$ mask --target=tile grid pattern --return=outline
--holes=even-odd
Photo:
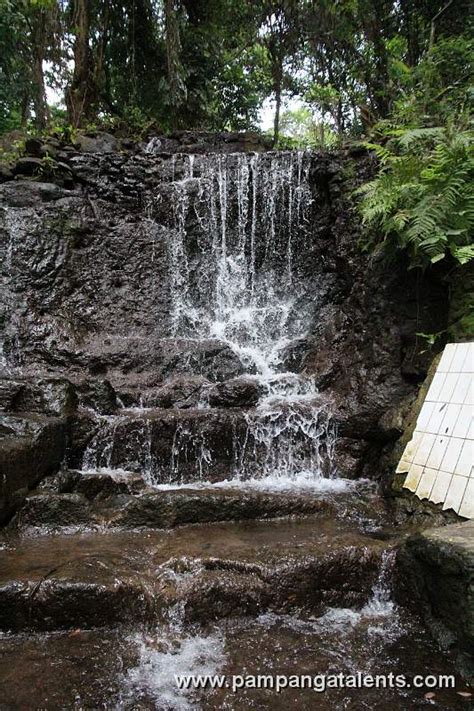
[[[443,509],[452,509],[463,517],[474,518],[474,426],[473,418],[474,408],[474,342],[446,345],[418,418],[413,437],[406,447],[397,468],[397,473],[409,472],[403,485],[422,499],[428,499],[434,503],[443,503]]]

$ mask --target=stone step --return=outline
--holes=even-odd
[[[363,522],[365,527],[375,530],[389,525],[386,510],[376,488],[365,482],[357,483],[326,479],[315,479],[314,488],[273,490],[265,480],[224,482],[217,485],[201,484],[156,488],[147,485],[140,475],[123,471],[98,472],[64,471],[43,480],[39,488],[30,493],[9,525],[9,529],[21,535],[41,535],[66,529],[70,532],[110,529],[124,529],[153,528],[166,529],[188,524],[261,519],[273,519],[282,517],[325,516]]]
[[[258,477],[262,466],[272,469],[282,465],[292,468],[330,470],[329,454],[332,432],[328,415],[323,409],[315,411],[306,403],[293,408],[281,407],[276,411],[263,412],[238,408],[191,408],[182,410],[160,408],[127,410],[113,417],[98,417],[85,411],[71,421],[67,459],[69,468],[95,469],[102,468],[123,469],[150,473],[156,483],[183,483],[204,480],[215,482],[231,478],[237,472]]]
[[[82,494],[34,494],[29,496],[9,526],[25,533],[51,532],[67,528],[82,529],[121,528],[125,529],[144,528],[171,528],[181,525],[207,522],[275,518],[295,515],[322,514],[335,514],[335,506],[328,501],[305,496],[275,494],[250,491],[243,493],[236,489],[178,489],[169,491],[148,492],[138,496],[126,493],[92,501]]]
[[[361,605],[368,599],[379,572],[382,554],[393,543],[356,532],[331,516],[317,520],[224,523],[183,527],[169,531],[125,532],[104,532],[19,539],[4,537],[0,553],[0,629],[16,631],[25,629],[48,630],[105,626],[133,620],[150,621],[161,619],[174,604],[183,603],[187,621],[206,621],[231,615],[254,614],[267,609],[285,610],[300,606],[314,611],[325,605]]]
[[[291,614],[266,613],[256,617],[228,618],[206,625],[194,625],[180,629],[175,626],[99,628],[47,633],[2,635],[0,639],[0,686],[2,690],[2,709],[110,709],[125,711],[148,711],[184,709],[247,711],[261,709],[326,711],[330,709],[389,709],[395,711],[430,708],[440,711],[468,711],[473,690],[458,676],[448,655],[443,653],[407,609],[390,612],[370,604],[357,610],[330,609],[318,617],[298,612]],[[247,676],[305,675],[317,679],[317,691],[308,686],[300,689],[289,687],[277,691],[267,688],[254,688],[249,684],[236,693],[227,688],[178,691],[174,675],[205,674]],[[455,675],[456,688],[438,689],[431,705],[425,695],[431,690],[427,687],[400,689],[381,684],[358,688],[350,686],[322,689],[323,675],[339,673],[352,676],[358,669],[371,676],[397,674],[410,679],[415,675]]]

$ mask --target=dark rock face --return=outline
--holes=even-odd
[[[219,341],[198,344],[170,338],[170,255],[166,238],[172,199],[169,190],[170,159],[153,153],[122,154],[102,152],[71,157],[79,182],[70,191],[53,184],[22,181],[6,182],[0,188],[0,198],[6,208],[0,217],[0,235],[4,252],[8,257],[8,277],[3,287],[6,306],[6,355],[11,364],[50,372],[87,373],[108,378],[115,388],[123,377],[160,380],[178,374],[202,375],[212,381],[228,380],[245,372],[235,353]],[[376,264],[369,264],[357,248],[358,228],[348,207],[346,192],[367,170],[367,161],[315,154],[312,178],[315,198],[313,240],[305,248],[305,260],[298,266],[299,278],[315,285],[305,298],[313,299],[314,324],[308,337],[288,347],[286,365],[315,375],[321,387],[341,395],[341,421],[357,420],[358,436],[376,434],[378,420],[393,401],[413,391],[413,382],[426,367],[416,354],[416,331],[433,332],[445,315],[445,295],[441,285],[420,283],[422,310],[417,312],[416,280],[402,269],[388,273]],[[143,204],[150,190],[163,198],[155,202],[153,223],[146,216]],[[194,146],[195,140],[183,135],[176,139],[177,147]],[[423,290],[430,288],[431,300],[423,300]],[[179,155],[172,169],[181,171]],[[350,166],[356,177],[344,178]],[[215,145],[233,145],[220,139]],[[201,144],[206,147],[210,139],[207,135]]]
[[[415,608],[424,618],[435,637],[443,648],[452,649],[458,658],[458,666],[463,672],[466,678],[472,680],[474,676],[474,522],[465,522],[427,530],[408,539],[398,554],[397,596],[402,603]]]
[[[147,390],[142,398],[142,402],[145,407],[187,409],[193,407],[197,407],[203,398],[203,394],[210,383],[204,376],[197,375],[191,375],[187,376],[176,376],[169,379],[160,387]]]
[[[253,135],[178,133],[137,146],[106,134],[82,136],[77,147],[43,139],[28,142],[28,156],[16,166],[17,177],[0,184],[0,247],[3,269],[0,290],[5,339],[6,378],[0,388],[0,399],[7,413],[35,412],[60,417],[67,432],[67,464],[80,468],[86,451],[105,424],[83,410],[92,408],[99,417],[119,416],[122,406],[160,408],[149,420],[118,423],[112,451],[100,444],[94,466],[123,466],[137,472],[146,453],[140,442],[151,442],[159,480],[166,469],[170,481],[189,481],[192,467],[201,461],[205,477],[213,481],[228,477],[238,452],[235,444],[246,431],[242,409],[254,407],[262,393],[255,381],[243,374],[256,372],[227,341],[209,337],[194,338],[209,276],[209,238],[200,213],[200,192],[226,162],[229,180],[245,180],[248,189],[253,169],[265,192],[255,195],[255,205],[273,193],[264,176],[298,174],[296,156],[258,152],[266,147]],[[371,174],[369,158],[315,152],[308,164],[308,228],[304,238],[295,232],[291,255],[295,291],[290,323],[303,314],[310,327],[304,337],[296,327],[293,340],[281,351],[278,368],[314,375],[320,390],[328,392],[340,440],[335,449],[336,466],[346,477],[377,476],[377,457],[400,433],[385,413],[412,394],[427,365],[416,342],[416,333],[443,330],[447,296],[441,283],[418,280],[402,267],[386,271],[378,263],[369,263],[357,246],[360,228],[352,207],[352,189]],[[275,227],[271,268],[279,269],[287,260],[288,230],[286,224]],[[250,203],[240,198],[229,207],[228,244],[241,238],[231,219],[250,220]],[[184,272],[193,302],[181,330],[175,329],[176,300],[187,286],[179,281]],[[254,224],[256,269],[266,260],[266,237],[258,216]],[[47,154],[58,165],[50,176],[28,180]],[[179,475],[174,472],[170,454],[179,441]],[[35,469],[30,484],[54,464]],[[127,449],[127,437],[137,444],[134,456]],[[205,417],[197,413],[204,403],[210,406]],[[241,154],[249,149],[256,152],[251,160]],[[194,207],[180,212],[183,201]],[[151,434],[144,439],[145,424]],[[180,241],[186,233],[185,249]]]
[[[42,413],[49,416],[67,417],[76,411],[78,401],[75,389],[66,378],[46,378],[33,381],[27,379],[21,380],[4,379],[0,383],[0,409],[7,412],[16,413]]]
[[[219,407],[251,407],[257,404],[263,390],[261,385],[255,380],[249,378],[241,377],[225,381],[214,385],[207,393],[209,405]]]
[[[333,461],[333,465],[338,475],[347,478],[357,478],[362,475],[364,467],[367,462],[367,452],[369,445],[367,441],[362,439],[353,439],[345,437],[338,437],[334,445]]]
[[[50,418],[40,415],[31,415],[22,418],[11,416],[2,417],[2,436],[0,440],[0,522],[4,522],[13,512],[24,499],[30,488],[37,483],[46,475],[58,468],[64,456],[66,445],[66,431],[63,420],[56,418]]]
[[[77,387],[78,392],[80,393],[81,405],[92,409],[100,414],[107,415],[112,414],[117,411],[119,405],[117,399],[117,394],[109,381],[105,379],[90,379],[80,383]]]
[[[190,409],[160,409],[149,412],[119,416],[110,420],[97,420],[93,417],[82,415],[74,420],[71,427],[68,464],[73,467],[83,466],[90,471],[105,467],[145,473],[156,483],[184,483],[197,480],[208,481],[219,481],[232,477],[240,450],[240,443],[245,437],[247,424],[241,412],[224,409]]]

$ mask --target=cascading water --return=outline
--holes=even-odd
[[[311,155],[300,151],[277,154],[241,154],[197,156],[180,156],[179,168],[176,159],[170,173],[169,190],[154,195],[149,206],[151,216],[164,198],[173,204],[168,243],[171,277],[172,324],[171,335],[201,339],[212,337],[227,341],[243,359],[248,368],[269,377],[279,370],[282,348],[306,331],[308,314],[297,312],[298,284],[293,278],[293,252],[297,235],[302,248],[309,220],[312,198],[309,181]]]
[[[166,212],[171,314],[169,338],[186,339],[198,342],[213,339],[225,344],[236,354],[249,377],[257,379],[262,394],[256,408],[245,412],[246,436],[233,442],[233,463],[226,478],[246,480],[301,480],[307,483],[323,474],[332,475],[330,464],[334,433],[327,410],[321,404],[312,378],[289,371],[287,364],[292,347],[304,338],[311,323],[311,300],[304,298],[308,285],[297,275],[302,266],[300,256],[307,247],[313,199],[310,183],[311,153],[302,151],[262,154],[175,155],[169,162],[168,178],[147,201],[147,213],[151,221],[160,219],[163,205],[173,206]],[[205,433],[177,425],[170,460],[164,464],[155,460],[145,437],[141,445],[143,464],[141,468],[151,484],[170,484],[183,482],[180,465],[188,447],[196,453],[194,480],[206,481],[213,450],[208,444]],[[108,422],[89,447],[84,458],[84,469],[114,463],[107,453],[114,450],[114,438],[123,436],[115,422]],[[124,467],[130,465],[127,458],[118,464]]]

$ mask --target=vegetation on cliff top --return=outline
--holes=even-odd
[[[410,97],[416,104],[424,83],[439,84],[438,96],[432,92],[424,105],[428,113],[441,101],[465,94],[469,81],[469,0],[229,0],[124,0],[118,4],[108,0],[0,0],[0,133],[32,123],[39,130],[62,118],[74,128],[108,118],[139,124],[154,121],[165,131],[179,128],[237,130],[257,127],[259,110],[266,99],[273,99],[275,140],[286,123],[308,128],[303,140],[321,140],[325,134],[339,136],[360,135],[378,120],[389,117],[400,100],[406,101],[406,113],[410,113]],[[288,115],[284,116],[284,98],[298,97],[310,112]]]
[[[20,129],[18,140],[29,132],[58,130],[62,136],[100,126],[112,131],[123,128],[141,135],[184,129],[232,130],[257,129],[262,105],[273,110],[273,143],[281,147],[335,147],[348,141],[362,141],[379,156],[379,174],[361,190],[361,211],[367,228],[362,245],[372,253],[407,254],[412,266],[424,268],[442,260],[457,273],[474,257],[472,237],[474,219],[472,131],[472,25],[469,0],[135,0],[0,0],[0,134]],[[6,140],[7,157],[13,141]]]

